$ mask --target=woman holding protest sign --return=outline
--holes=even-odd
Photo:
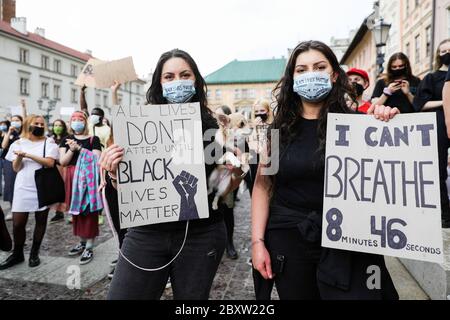
[[[323,199],[324,193],[325,148],[328,113],[352,113],[346,104],[345,96],[353,92],[346,74],[341,68],[335,55],[329,47],[319,41],[307,41],[299,44],[294,50],[289,61],[284,75],[277,87],[277,112],[271,129],[279,130],[280,144],[279,172],[270,176],[264,174],[266,166],[260,164],[252,198],[252,260],[255,270],[255,288],[257,299],[270,299],[271,286],[275,283],[281,300],[340,299],[399,299],[382,256],[330,249],[321,247]],[[374,114],[377,119],[387,121],[399,113],[399,109],[382,106],[372,106],[368,114]],[[378,266],[381,271],[381,290],[370,290],[367,285],[368,276],[367,271],[370,266]],[[268,138],[271,142],[271,131]]]
[[[69,135],[62,139],[60,146],[60,164],[66,168],[65,184],[66,192],[66,207],[70,208],[69,212],[73,217],[73,229],[74,235],[80,237],[80,243],[72,248],[69,253],[69,256],[76,256],[81,255],[80,260],[80,264],[84,265],[92,261],[93,257],[94,242],[99,233],[99,228],[98,217],[103,207],[96,201],[92,201],[90,205],[80,207],[81,201],[72,201],[78,190],[86,190],[78,188],[78,184],[82,182],[80,178],[81,173],[90,175],[92,180],[97,179],[96,175],[97,171],[96,165],[97,161],[95,157],[100,159],[101,151],[100,139],[95,136],[90,136],[88,132],[87,118],[85,112],[77,111],[72,114],[70,124]],[[92,193],[94,196],[98,194],[95,189],[99,186],[94,182],[91,187],[85,194]]]
[[[435,65],[435,71],[427,75],[420,83],[414,101],[414,107],[417,111],[428,112],[432,112],[436,113],[438,136],[439,164],[441,197],[442,217],[442,228],[450,228],[450,206],[448,198],[448,192],[446,183],[448,176],[447,170],[448,158],[448,150],[450,147],[450,141],[447,136],[447,130],[445,122],[445,117],[443,107],[443,98],[442,94],[446,76],[450,65],[450,38],[441,42],[437,49]]]
[[[125,238],[108,297],[113,300],[122,299],[146,299],[157,300],[161,297],[169,277],[172,285],[175,300],[204,300],[209,298],[209,293],[218,267],[225,249],[226,237],[223,215],[219,212],[212,210],[213,194],[208,197],[209,211],[209,218],[187,222],[178,222],[130,228]],[[147,100],[150,105],[177,104],[192,102],[200,103],[203,132],[210,131],[215,132],[219,127],[207,105],[206,84],[195,62],[189,54],[181,50],[175,49],[162,55],[155,69],[151,86],[147,94]],[[108,172],[107,177],[108,182],[116,187],[118,163],[123,159],[124,149],[114,144],[102,155],[101,166]],[[233,169],[232,189],[237,188],[245,175],[240,169]],[[210,175],[216,167],[215,158],[205,164],[206,178]],[[215,142],[207,141],[203,143],[206,158],[212,158],[206,153]],[[107,193],[108,203],[114,196]]]

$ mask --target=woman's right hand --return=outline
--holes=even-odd
[[[10,126],[8,131],[9,135],[10,135],[17,131],[15,127],[11,126]]]
[[[102,154],[100,158],[100,162],[101,168],[107,171],[112,175],[116,174],[118,168],[118,164],[123,160],[124,154],[124,149],[114,144],[106,149]]]
[[[262,241],[261,241],[254,244],[252,248],[252,260],[253,266],[261,275],[265,280],[273,279],[274,276],[272,272],[270,255]]]
[[[401,89],[402,88],[402,84],[397,82],[393,82],[388,85],[388,88],[391,92],[395,92]]]

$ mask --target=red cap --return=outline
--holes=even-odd
[[[351,69],[347,71],[347,75],[358,75],[365,79],[368,83],[370,86],[370,81],[369,76],[367,72],[363,70],[355,68],[351,68]]]

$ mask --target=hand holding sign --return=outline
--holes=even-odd
[[[177,176],[173,182],[174,187],[181,196],[180,213],[180,221],[185,221],[190,220],[199,219],[198,211],[195,202],[195,196],[197,192],[197,187],[198,179],[194,176],[190,174],[183,170],[180,175]]]

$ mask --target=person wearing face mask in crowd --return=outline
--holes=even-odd
[[[7,269],[24,261],[24,248],[26,236],[26,229],[29,213],[34,212],[36,221],[29,261],[29,266],[33,268],[40,265],[39,251],[46,231],[49,208],[45,207],[40,208],[38,198],[35,180],[35,171],[43,167],[50,168],[54,166],[55,162],[58,158],[58,147],[53,140],[45,137],[45,121],[42,116],[34,115],[30,115],[24,123],[24,128],[20,139],[13,143],[10,148],[6,157],[7,160],[12,162],[14,171],[17,173],[15,184],[15,194],[20,196],[15,197],[12,204],[13,220],[13,227],[14,247],[13,254],[0,264],[0,270]]]
[[[274,282],[281,300],[348,299],[379,300],[399,298],[385,264],[383,256],[330,249],[321,247],[323,199],[324,193],[325,150],[328,113],[353,113],[346,105],[345,94],[352,94],[353,89],[349,84],[348,78],[331,49],[326,45],[317,41],[307,41],[299,44],[293,51],[289,60],[283,77],[275,90],[277,94],[276,116],[271,128],[279,130],[280,136],[279,144],[280,152],[278,173],[270,176],[264,174],[262,170],[265,166],[260,164],[252,198],[252,261],[254,269],[255,288],[257,299],[270,299],[270,293]],[[399,113],[399,109],[382,106],[373,106],[367,111],[381,121],[388,121]],[[375,265],[380,268],[381,290],[370,290],[367,285],[367,267]]]
[[[353,107],[353,103],[351,108],[356,111],[363,113],[367,113],[372,104],[368,101],[364,101],[363,98],[364,91],[370,86],[370,80],[367,72],[363,70],[355,68],[351,68],[347,73],[350,83],[353,87],[356,95],[356,103],[358,104]]]
[[[450,141],[447,135],[447,130],[443,106],[443,90],[447,73],[450,65],[450,38],[441,42],[437,49],[435,65],[435,71],[425,76],[418,88],[414,101],[414,107],[417,112],[436,112],[437,122],[440,182],[441,203],[442,213],[442,227],[447,229],[450,228],[450,206],[448,198],[448,192],[446,183],[448,176],[447,172],[448,154],[448,150],[450,147]]]
[[[387,105],[398,108],[401,113],[411,113],[415,112],[413,105],[414,95],[416,94],[417,88],[420,82],[419,78],[413,76],[410,62],[407,56],[402,53],[395,53],[389,60],[387,70],[387,74],[382,77],[376,84],[372,96],[372,104],[377,105]]]
[[[5,120],[1,122],[0,123],[0,156],[2,152],[1,146],[3,141],[8,133],[9,128],[11,124],[9,120]],[[3,159],[0,158],[0,196],[4,195],[3,194]]]
[[[208,300],[209,293],[226,245],[226,235],[222,212],[212,210],[212,204],[215,195],[208,195],[209,219],[186,221],[132,228],[129,228],[123,243],[122,250],[108,294],[109,300],[122,300],[127,299],[140,300],[145,299],[156,300],[160,299],[170,276],[175,300]],[[200,103],[203,133],[209,130],[217,131],[218,124],[207,105],[206,83],[201,75],[195,62],[189,54],[176,48],[162,55],[155,69],[151,86],[147,94],[147,100],[150,105],[173,104],[196,102]],[[117,188],[117,168],[124,155],[124,149],[114,144],[102,154],[101,165],[107,172],[107,182]],[[233,168],[232,174],[231,190],[235,190],[242,181],[244,174],[240,168]],[[214,141],[204,141],[205,159],[212,158],[209,151],[212,147],[221,148]],[[222,155],[214,156],[214,162],[204,164],[207,179],[216,167],[215,163]],[[106,196],[109,204],[116,197],[107,192]],[[183,247],[184,238],[186,241]]]
[[[59,119],[53,122],[52,127],[50,131],[50,136],[55,142],[59,146],[64,138],[68,135],[68,131],[66,123],[63,120]],[[53,223],[64,220],[64,213],[67,209],[65,203],[59,203],[54,206],[55,212],[55,216],[49,222]],[[61,175],[64,179],[66,175],[66,168],[60,165],[59,160],[57,162],[57,167]]]
[[[16,176],[16,172],[14,171],[12,166],[12,162],[5,159],[11,145],[19,139],[22,132],[23,117],[19,115],[16,115],[11,118],[11,125],[6,133],[2,142],[2,153],[1,157],[3,161],[3,173],[4,179],[3,200],[10,203],[12,205],[14,194],[14,184]],[[6,220],[12,220],[12,212],[6,218]]]
[[[69,135],[62,139],[60,146],[60,164],[66,168],[65,182],[66,196],[65,206],[71,210],[72,198],[75,184],[79,182],[76,179],[78,173],[75,169],[82,169],[78,161],[84,149],[92,153],[99,158],[101,154],[101,146],[99,137],[89,135],[87,118],[85,112],[77,111],[71,115]],[[69,212],[72,216],[73,231],[75,236],[80,237],[81,241],[69,251],[69,256],[80,256],[80,264],[84,265],[92,261],[93,257],[94,242],[99,233],[99,228],[98,217],[101,210],[95,211],[91,211],[89,205],[85,211],[76,213]]]
[[[89,115],[88,107],[85,96],[85,91],[87,87],[83,86],[81,90],[81,94],[80,99],[81,110],[85,112],[89,117],[89,121],[88,127],[90,135],[99,137],[103,151],[106,148],[107,142],[110,136],[111,130],[110,126],[105,123],[105,114],[103,109],[99,108],[95,108],[91,111],[90,116]]]
[[[255,181],[257,170],[260,160],[260,154],[262,149],[266,146],[266,142],[267,132],[269,128],[273,121],[273,112],[270,106],[270,102],[264,99],[256,100],[253,105],[251,115],[251,125],[253,129],[253,132],[249,140],[249,148],[253,151],[253,155],[256,155],[256,159],[252,159],[250,166],[250,171],[245,180],[246,182],[251,196],[253,192],[253,188]]]

